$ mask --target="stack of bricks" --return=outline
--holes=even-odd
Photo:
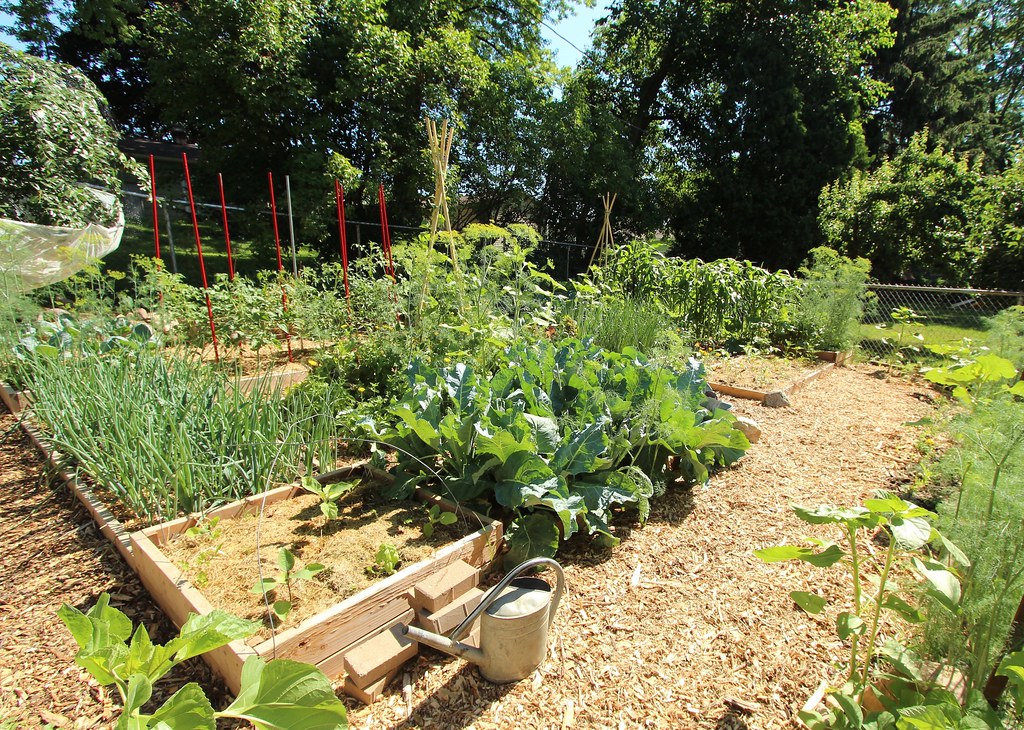
[[[479,572],[474,566],[459,560],[416,584],[409,599],[411,608],[376,634],[355,645],[345,654],[344,663],[347,676],[343,690],[349,695],[367,704],[374,702],[398,673],[402,665],[417,654],[418,644],[403,634],[404,626],[414,621],[422,628],[438,634],[448,634],[479,604],[485,592],[478,588]],[[479,622],[461,640],[476,647],[479,643]]]

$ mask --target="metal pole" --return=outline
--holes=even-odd
[[[171,222],[169,214],[170,203],[166,203],[163,207],[167,230],[167,235],[169,243],[171,258],[171,269],[172,273],[177,274],[178,270],[176,259],[175,245],[174,243]]]
[[[286,192],[288,213],[290,241],[293,267],[293,275],[297,276],[297,259],[293,215],[291,194],[290,187],[290,178],[287,174],[285,177],[286,183]]]

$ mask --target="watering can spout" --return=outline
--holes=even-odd
[[[418,642],[438,650],[464,659],[474,664],[481,665],[484,661],[484,654],[480,649],[451,639],[445,636],[432,633],[413,626],[407,626],[403,629],[403,633]]]

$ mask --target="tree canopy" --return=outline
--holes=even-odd
[[[329,236],[333,178],[342,178],[355,215],[375,215],[377,184],[384,183],[394,223],[421,223],[433,187],[423,117],[448,118],[458,129],[449,179],[455,221],[533,222],[550,237],[592,244],[602,221],[601,195],[618,193],[613,219],[619,235],[654,234],[667,239],[674,253],[705,258],[739,256],[773,267],[795,267],[811,248],[834,237],[839,203],[855,201],[836,192],[883,177],[933,153],[970,158],[971,175],[1000,176],[1016,169],[1022,134],[1024,0],[771,0],[740,4],[721,0],[615,0],[597,27],[593,46],[576,69],[559,69],[541,37],[542,22],[559,18],[581,0],[497,0],[482,4],[453,0],[196,0],[0,0],[16,19],[13,31],[36,54],[75,64],[98,85],[123,132],[155,136],[180,126],[202,147],[204,168],[195,177],[222,172],[234,202],[264,204],[266,170],[290,176],[304,240]],[[882,258],[874,270],[894,275],[915,265],[895,240],[869,248]],[[979,210],[1009,210],[978,203]]]

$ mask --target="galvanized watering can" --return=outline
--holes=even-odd
[[[478,607],[446,637],[411,626],[405,628],[404,633],[414,640],[478,665],[481,675],[489,681],[500,684],[516,681],[530,675],[545,660],[548,629],[564,589],[564,576],[561,566],[553,560],[541,557],[528,560],[512,570],[484,596]],[[517,578],[523,571],[545,564],[555,570],[557,581],[554,593],[546,581],[534,577]],[[457,641],[469,630],[477,617],[481,617],[479,649]]]

